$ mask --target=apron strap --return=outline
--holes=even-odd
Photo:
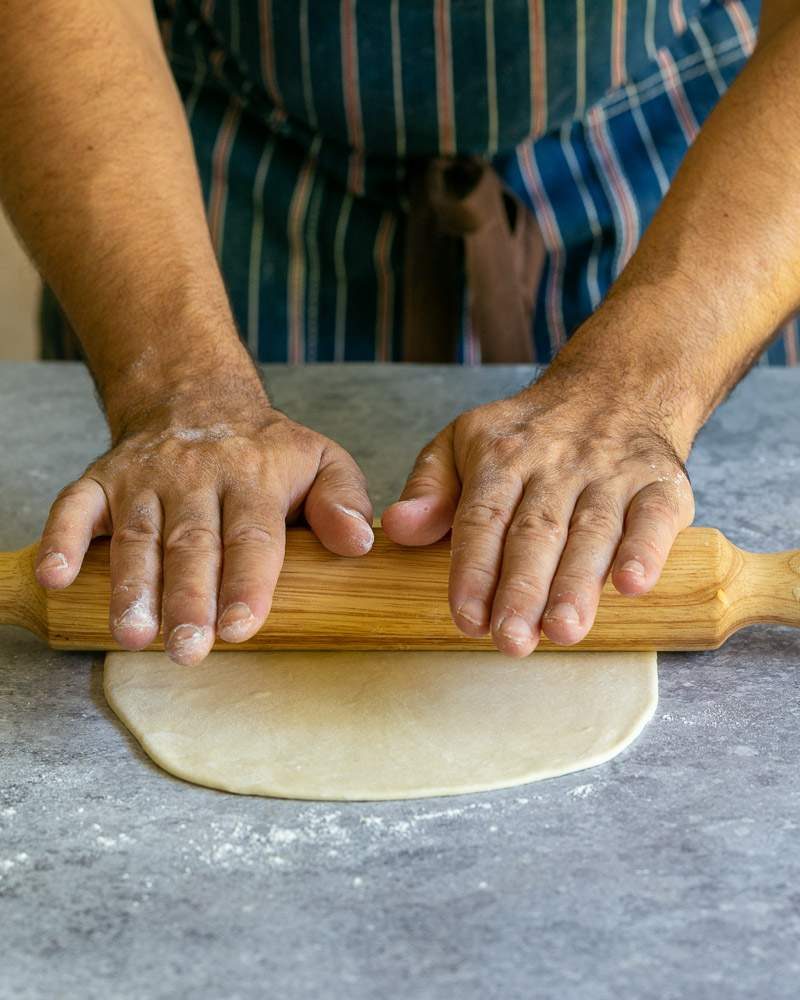
[[[462,319],[462,282],[466,275],[471,325],[481,345],[483,363],[528,363],[533,361],[532,316],[545,257],[545,246],[534,216],[504,184],[492,166],[477,157],[433,158],[412,175],[410,190],[410,209],[407,223],[404,282],[404,360],[411,362],[452,362]]]

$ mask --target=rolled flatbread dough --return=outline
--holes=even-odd
[[[106,657],[104,690],[112,708],[155,762],[170,773],[194,783],[237,793],[315,800],[380,800],[460,794],[517,785],[594,766],[612,758],[635,739],[653,714],[657,700],[656,653],[538,653],[520,662],[493,652],[450,653],[410,652],[216,652],[195,668],[178,666],[161,653],[112,653]]]

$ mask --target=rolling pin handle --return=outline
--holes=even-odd
[[[0,553],[0,625],[12,625],[24,628],[43,639],[47,640],[46,617],[46,598],[44,589],[36,582],[34,571],[34,559],[38,546],[38,542],[26,548],[18,551]]]
[[[742,569],[729,592],[731,603],[725,634],[725,638],[742,627],[758,623],[773,623],[800,628],[800,550],[768,553],[752,553],[739,550],[742,561]]]

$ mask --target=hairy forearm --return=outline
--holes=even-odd
[[[220,372],[228,372],[248,393],[260,392],[257,376],[238,338],[208,233],[190,137],[183,109],[163,53],[150,3],[101,0],[47,0],[38,4],[34,26],[28,3],[16,0],[6,5],[0,46],[0,197],[41,273],[54,290],[84,346],[113,428],[132,420],[132,410],[151,408]]]
[[[709,413],[754,361],[778,326],[800,306],[800,87],[796,71],[796,55],[800,45],[800,19],[795,17],[771,32],[705,124],[686,157],[663,204],[605,303],[565,349],[562,361],[593,357],[628,372],[649,405],[669,414],[684,452]]]

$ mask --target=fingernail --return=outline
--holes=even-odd
[[[53,551],[44,556],[40,561],[38,565],[38,570],[63,569],[68,567],[68,561],[64,554],[57,551]]]
[[[625,562],[620,568],[620,572],[626,572],[633,576],[640,578],[644,578],[646,573],[644,565],[637,559],[632,559]]]
[[[372,547],[374,543],[374,536],[371,530],[370,530],[369,534],[363,534],[354,540],[363,553],[368,552]]]
[[[166,644],[167,652],[171,659],[183,665],[187,665],[204,653],[208,642],[209,628],[190,624],[181,624],[173,629]]]
[[[143,594],[136,597],[125,609],[113,623],[114,630],[121,628],[137,630],[144,630],[152,628],[158,623],[152,612],[148,595]]]
[[[550,620],[572,625],[573,624],[580,624],[580,618],[574,605],[566,602],[559,602],[551,608],[545,613],[545,617]]]
[[[222,639],[228,642],[236,642],[242,640],[251,630],[256,620],[249,606],[243,602],[235,602],[227,607],[219,619],[218,633]]]
[[[457,615],[473,625],[477,627],[486,627],[486,614],[484,605],[476,599],[469,599],[460,606],[457,611]]]
[[[335,504],[335,509],[356,521],[359,527],[357,536],[353,539],[363,553],[370,550],[374,542],[374,535],[372,527],[364,516],[359,512],[353,509],[340,504]]]
[[[409,506],[409,505],[419,509],[426,513],[431,509],[431,501],[423,497],[419,497],[417,498],[412,498],[396,501],[397,505]]]
[[[530,643],[533,637],[531,628],[527,622],[519,615],[515,614],[501,620],[497,630],[506,640],[516,645],[522,645]]]
[[[358,511],[340,504],[335,504],[334,507],[342,513],[360,522],[372,531],[371,527],[364,516]]]

